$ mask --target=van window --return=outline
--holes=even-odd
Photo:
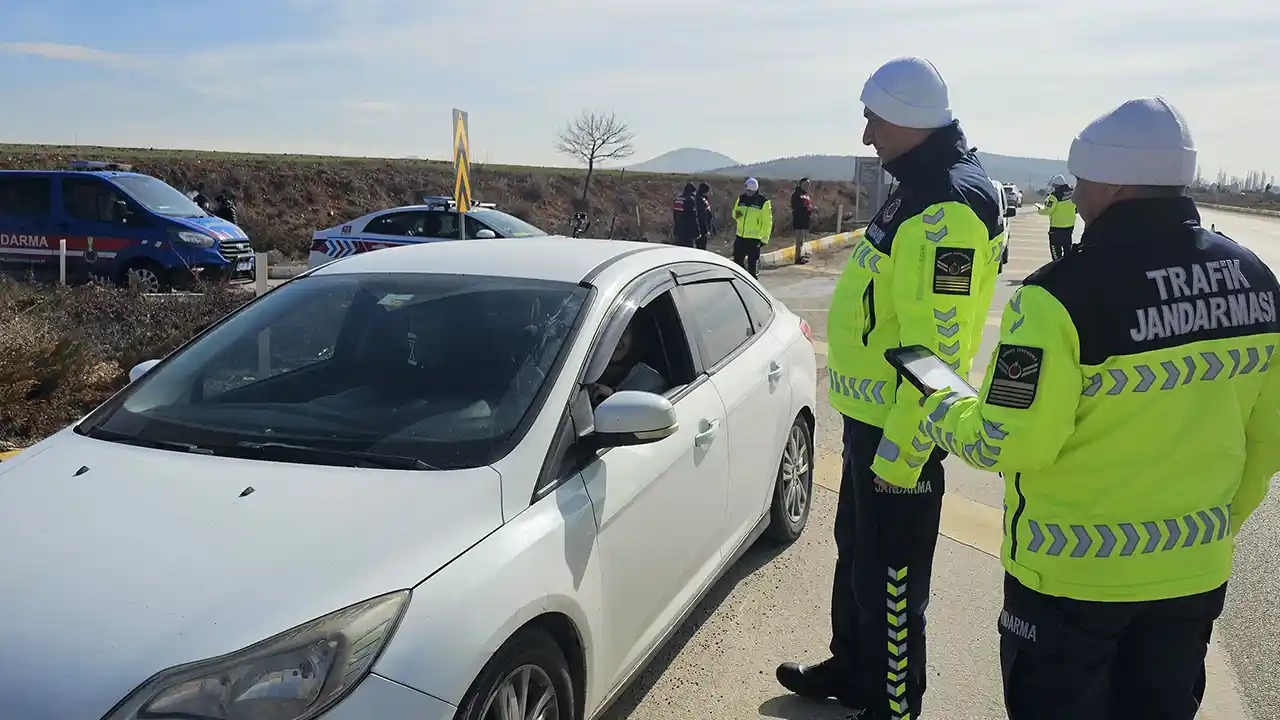
[[[68,215],[78,220],[112,223],[122,223],[124,218],[117,218],[117,207],[115,203],[126,198],[117,188],[95,178],[67,178],[62,181],[63,206]]]
[[[177,218],[209,217],[206,213],[182,193],[157,178],[138,175],[114,176],[114,183],[130,195],[139,203],[156,214]]]
[[[26,177],[0,178],[0,216],[15,217],[47,217],[50,213],[51,207],[50,194],[52,182],[50,178]]]

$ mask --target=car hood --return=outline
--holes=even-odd
[[[248,238],[247,234],[236,225],[216,216],[208,217],[184,218],[170,218],[176,222],[224,241],[243,240]]]
[[[417,584],[501,525],[500,475],[490,468],[445,472],[401,472],[273,463],[193,455],[107,443],[65,431],[0,465],[0,719],[99,718],[154,673],[173,666],[234,651],[361,600]]]

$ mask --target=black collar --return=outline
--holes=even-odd
[[[1137,238],[1170,233],[1186,228],[1200,226],[1201,219],[1194,201],[1189,196],[1167,198],[1146,198],[1122,200],[1109,207],[1092,222],[1088,224],[1081,238],[1081,245],[1123,237]]]
[[[901,182],[911,182],[921,177],[950,169],[958,160],[969,152],[967,140],[957,121],[934,131],[918,146],[891,161],[884,164],[885,171]]]

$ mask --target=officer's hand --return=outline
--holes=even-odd
[[[886,491],[891,490],[893,486],[884,480],[878,477],[879,476],[874,476],[874,482],[878,488]]]

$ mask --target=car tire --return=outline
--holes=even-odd
[[[813,491],[813,449],[812,434],[804,416],[797,416],[789,430],[780,461],[771,506],[771,519],[765,535],[770,541],[780,544],[791,544],[800,537],[807,523]]]
[[[171,287],[170,273],[158,263],[144,259],[138,259],[133,261],[123,270],[118,281],[121,286],[128,287],[135,285],[143,292],[167,292]]]
[[[577,707],[574,684],[564,653],[548,634],[536,628],[525,628],[509,639],[486,664],[460,704],[457,716],[458,720],[498,720],[509,716],[502,713],[502,702],[520,702],[518,718],[544,718],[548,720],[574,720]],[[547,712],[543,715],[532,712],[538,703],[547,703]],[[519,688],[528,688],[522,697],[517,697]]]

